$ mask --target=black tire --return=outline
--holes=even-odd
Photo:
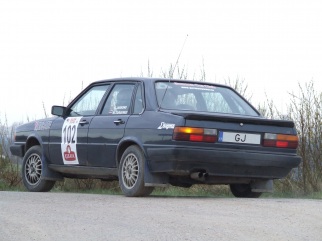
[[[134,197],[147,196],[152,193],[154,187],[146,187],[144,184],[144,169],[145,159],[143,154],[141,150],[138,146],[132,145],[126,149],[121,158],[121,159],[118,171],[119,183],[121,189],[124,195],[130,197]]]
[[[249,184],[230,184],[230,189],[232,193],[235,197],[242,198],[256,198],[260,197],[262,193],[260,192],[252,192],[251,189],[251,185]]]
[[[35,192],[46,192],[51,190],[55,184],[55,181],[49,180],[45,180],[42,178],[42,174],[44,171],[45,166],[43,164],[43,159],[42,150],[40,146],[32,146],[26,153],[23,159],[22,170],[22,179],[25,186],[28,190],[28,191]]]

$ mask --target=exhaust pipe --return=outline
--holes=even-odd
[[[205,181],[208,177],[208,173],[204,172],[194,172],[190,174],[190,177],[195,180],[201,181]]]

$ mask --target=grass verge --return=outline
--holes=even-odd
[[[92,179],[73,179],[65,178],[64,181],[57,182],[51,192],[61,192],[84,193],[92,194],[113,195],[123,195],[119,187],[118,181],[104,181]],[[231,193],[228,185],[199,185],[194,185],[189,188],[185,188],[172,186],[164,187],[156,187],[151,196],[177,197],[199,197],[222,198],[235,198]],[[260,198],[288,198],[311,199],[322,199],[322,191],[318,192],[310,192],[306,194],[300,191],[281,191],[277,187],[273,193],[264,193]],[[26,191],[21,182],[17,185],[11,186],[5,181],[0,179],[0,191]]]

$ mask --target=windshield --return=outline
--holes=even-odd
[[[258,114],[250,105],[231,89],[219,86],[203,84],[199,84],[180,82],[156,82],[155,86],[159,107],[164,109],[183,110],[187,110],[199,112],[222,113],[228,114],[243,115],[258,116]]]

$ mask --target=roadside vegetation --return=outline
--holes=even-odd
[[[301,197],[322,199],[322,92],[316,91],[313,80],[303,85],[298,85],[297,92],[289,93],[289,102],[287,105],[287,113],[280,113],[272,100],[267,97],[262,103],[253,103],[264,117],[275,119],[290,119],[294,121],[299,137],[299,141],[298,154],[302,157],[303,161],[298,168],[293,169],[291,173],[284,179],[274,181],[274,193],[263,194],[263,197]],[[15,123],[12,127],[7,124],[6,117],[0,116],[0,190],[9,190],[18,191],[25,190],[21,182],[20,165],[21,161],[10,154],[9,147],[12,142],[15,126],[21,123]],[[117,194],[121,194],[117,181],[109,182],[91,179],[67,179],[57,183],[52,191],[102,193]],[[175,187],[160,188],[156,188],[152,195],[179,196],[187,196],[232,197],[229,190],[228,186],[217,186],[195,185],[188,189]],[[152,77],[158,76],[158,77],[182,79],[192,79],[202,81],[206,80],[206,73],[202,64],[200,72],[189,75],[187,69],[171,64],[166,70],[162,70],[155,75],[148,62],[148,67],[146,73],[141,72],[141,76]],[[251,91],[248,87],[247,82],[243,79],[237,78],[224,80],[222,83],[231,86],[252,103],[251,96]],[[47,116],[45,109],[44,110],[45,116]]]

